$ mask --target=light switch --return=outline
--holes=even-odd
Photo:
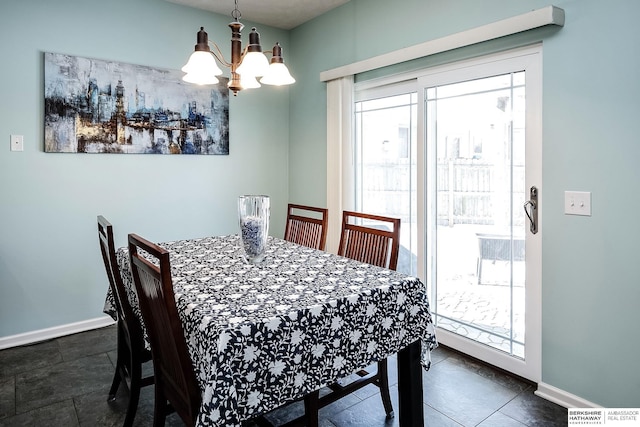
[[[570,215],[574,215],[591,216],[591,192],[571,191],[565,191],[565,214]]]
[[[11,135],[11,145],[10,147],[11,151],[24,151],[23,136],[24,135]]]

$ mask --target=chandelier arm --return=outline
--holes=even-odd
[[[217,52],[217,53],[212,50],[211,52],[221,64],[225,65],[225,66],[231,68],[232,64],[225,60],[224,56],[219,47],[215,42],[210,41],[209,44],[213,46]]]
[[[242,61],[246,55],[248,51],[249,46],[248,45],[244,47],[240,56],[240,62],[242,62]]]

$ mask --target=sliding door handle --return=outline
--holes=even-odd
[[[538,231],[538,191],[536,187],[532,186],[530,190],[530,199],[524,203],[524,207],[525,213],[529,220],[530,224],[530,230],[532,234],[536,234]]]

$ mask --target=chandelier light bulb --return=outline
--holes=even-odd
[[[240,84],[243,90],[244,89],[252,89],[261,87],[261,85],[258,81],[254,76],[246,75],[247,74],[243,75],[240,75]]]
[[[236,71],[238,74],[251,76],[253,77],[257,77],[265,75],[269,67],[269,62],[267,58],[263,53],[259,52],[248,52],[243,59],[240,65]]]
[[[281,85],[287,85],[292,84],[296,81],[291,75],[282,58],[282,49],[278,42],[273,49],[273,54],[268,71],[260,81],[263,84],[280,86]]]

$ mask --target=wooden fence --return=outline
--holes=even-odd
[[[524,225],[524,214],[523,205],[525,201],[524,184],[524,166],[514,166],[512,177],[510,167],[497,165],[480,160],[468,159],[455,159],[437,163],[437,225],[474,224],[495,225],[512,212],[507,200],[502,202],[494,194],[508,194],[513,181],[513,189],[520,189],[513,194],[513,209],[514,225]],[[401,217],[404,221],[408,221],[411,205],[415,206],[415,195],[412,200],[410,184],[410,168],[408,164],[398,163],[382,163],[377,165],[368,165],[362,178],[363,196],[367,202],[368,210]]]
[[[497,165],[480,160],[466,159],[456,159],[437,164],[437,196],[438,216],[437,220],[439,225],[469,224],[480,224],[493,225],[502,218],[507,221],[513,207],[514,225],[520,225],[524,223],[524,166],[518,166],[514,167],[512,176],[510,165]],[[508,205],[509,201],[507,197],[498,197],[499,194],[509,194],[513,186],[514,191],[512,207]]]

